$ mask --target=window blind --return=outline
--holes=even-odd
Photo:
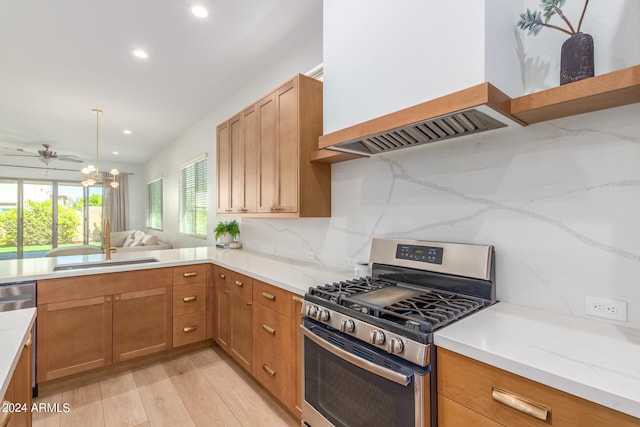
[[[207,230],[207,158],[202,158],[181,168],[179,176],[179,232],[183,234],[206,238]]]
[[[147,185],[148,213],[147,211],[147,228],[159,230],[163,230],[163,182],[161,178],[152,182]]]

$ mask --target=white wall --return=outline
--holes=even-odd
[[[168,241],[175,247],[190,247],[212,245],[216,242],[212,231],[218,221],[215,214],[216,198],[216,126],[250,105],[298,73],[305,73],[322,62],[322,35],[319,33],[299,42],[298,48],[286,51],[281,58],[276,58],[273,64],[267,66],[241,89],[229,99],[221,100],[211,112],[192,127],[176,141],[165,148],[146,165],[144,172],[145,185],[159,177],[163,177],[163,214],[164,220],[163,231],[151,231]],[[208,235],[207,240],[183,236],[178,233],[178,166],[203,153],[208,153]]]

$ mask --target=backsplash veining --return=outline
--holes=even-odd
[[[314,262],[341,267],[368,258],[371,236],[389,236],[428,240],[491,244],[496,247],[496,272],[499,300],[580,316],[584,316],[585,295],[593,295],[628,301],[629,326],[640,329],[640,123],[640,104],[624,107],[562,119],[522,128],[499,131],[332,165],[333,218],[289,220],[242,219],[241,238],[245,247],[268,253],[304,260],[316,256]]]

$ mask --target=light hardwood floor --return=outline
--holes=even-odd
[[[33,414],[33,427],[100,426],[177,426],[181,427],[196,426],[299,426],[298,422],[247,374],[217,347],[201,349],[177,358],[136,369],[49,396],[40,396],[33,402],[56,403],[61,409],[66,402],[71,407],[69,412],[42,412]]]

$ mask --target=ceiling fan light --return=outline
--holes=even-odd
[[[115,181],[112,181],[110,184],[111,187],[115,189],[119,187],[119,183]]]
[[[54,160],[54,158],[46,157],[39,157],[39,160],[45,164],[48,165]]]
[[[111,175],[116,176],[120,173],[119,172],[117,169],[113,169],[110,171]]]

